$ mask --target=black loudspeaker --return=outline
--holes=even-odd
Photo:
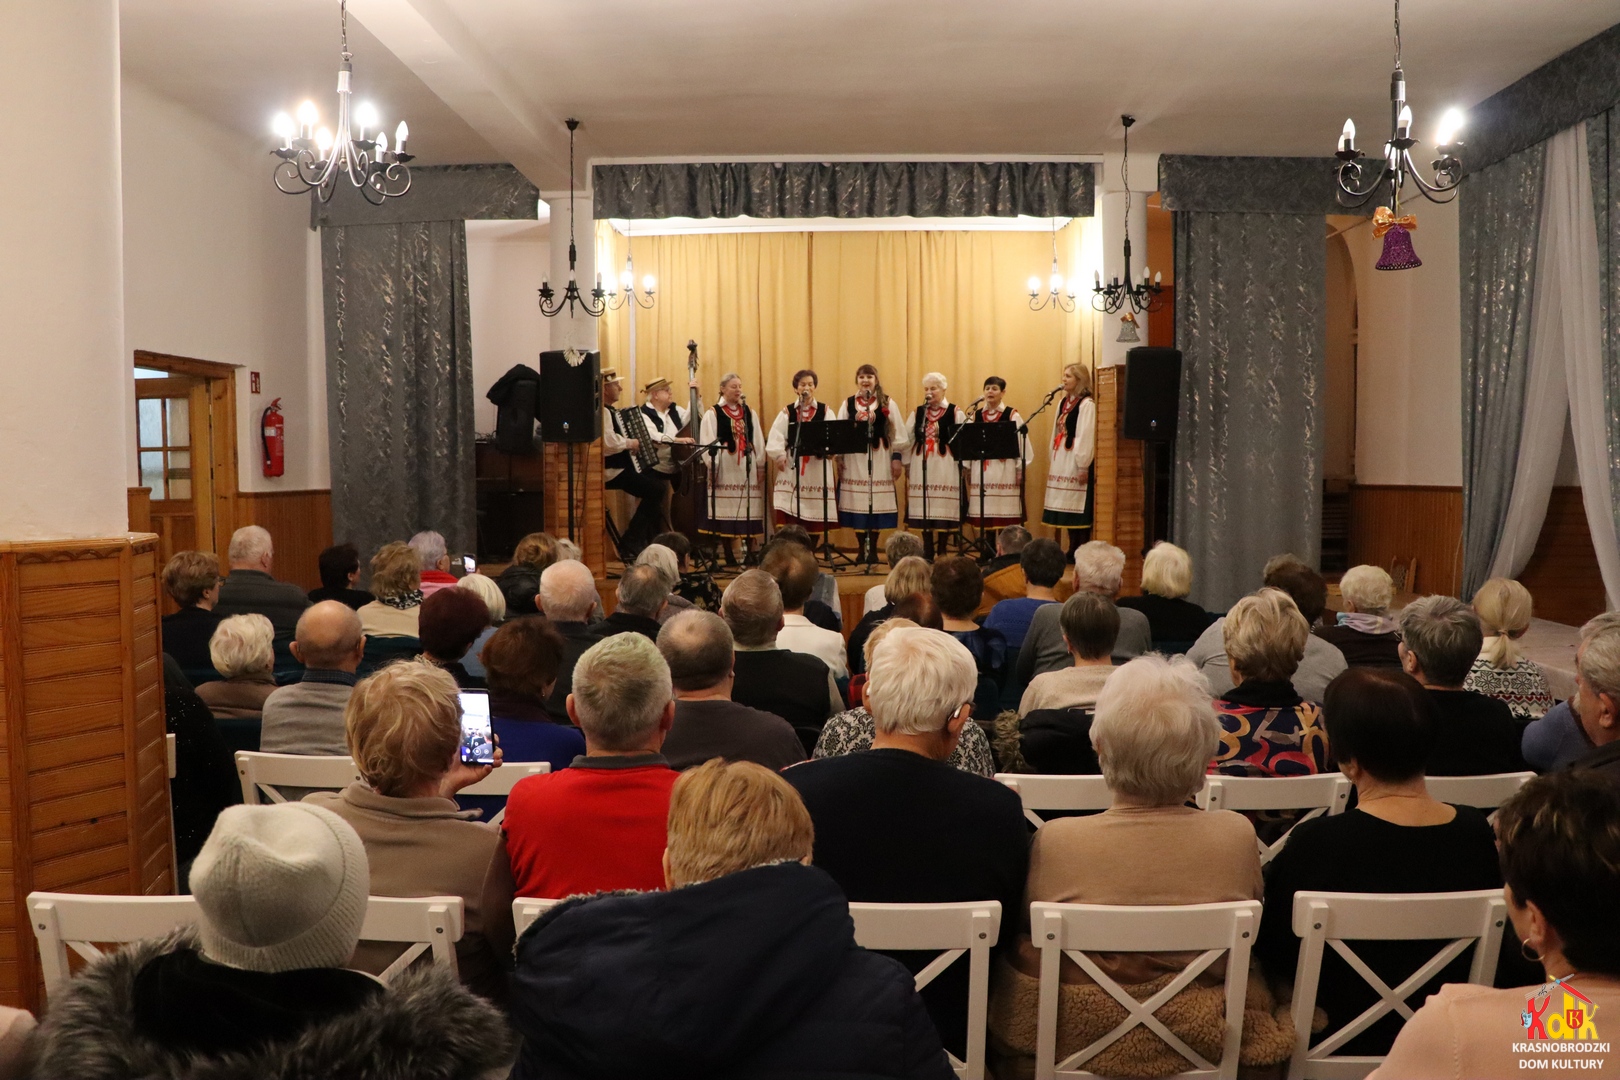
[[[1127,351],[1125,406],[1124,410],[1123,433],[1126,438],[1150,442],[1173,441],[1176,435],[1179,404],[1179,390],[1182,356],[1180,350],[1158,347],[1136,347]]]
[[[555,350],[540,353],[541,382],[537,417],[540,423],[542,441],[559,443],[590,443],[602,437],[602,397],[600,353],[596,351],[584,353],[582,362],[571,364],[565,351]]]

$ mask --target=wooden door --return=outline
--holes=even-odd
[[[159,535],[159,566],[164,565],[179,550],[217,551],[217,539],[214,526],[214,483],[211,447],[213,437],[208,380],[172,374],[164,378],[136,379],[137,414],[136,419],[140,486],[150,489],[153,531]]]

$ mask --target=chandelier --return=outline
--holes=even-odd
[[[1131,271],[1131,245],[1129,237],[1130,197],[1128,174],[1128,134],[1135,121],[1133,116],[1127,114],[1120,116],[1124,129],[1124,152],[1122,158],[1122,180],[1125,191],[1124,240],[1123,244],[1124,278],[1115,277],[1105,286],[1098,271],[1094,273],[1094,292],[1092,303],[1095,310],[1112,315],[1128,306],[1129,310],[1122,322],[1120,341],[1135,341],[1135,315],[1145,311],[1154,312],[1163,308],[1161,275],[1156,275],[1150,283],[1148,269],[1143,267],[1140,281],[1133,285]]]
[[[1071,280],[1065,292],[1065,280],[1059,269],[1056,240],[1056,218],[1052,222],[1052,258],[1051,271],[1048,283],[1050,289],[1045,297],[1041,295],[1042,282],[1038,276],[1031,276],[1028,282],[1029,304],[1031,310],[1038,311],[1048,307],[1071,314],[1076,308],[1076,297]]]
[[[588,301],[582,296],[576,281],[577,248],[575,241],[575,134],[580,122],[574,118],[568,118],[565,123],[569,132],[569,243],[568,247],[569,279],[560,299],[544,276],[539,291],[539,308],[544,317],[555,317],[567,309],[572,317],[576,305],[588,315],[600,318],[608,309],[599,271]]]
[[[1433,167],[1435,180],[1430,184],[1418,170],[1409,151],[1419,143],[1411,136],[1413,113],[1405,98],[1405,80],[1401,59],[1400,0],[1394,0],[1394,67],[1390,84],[1392,131],[1384,146],[1383,158],[1374,172],[1355,145],[1354,119],[1346,119],[1336,155],[1340,162],[1336,169],[1337,196],[1341,206],[1362,207],[1381,191],[1388,190],[1388,205],[1378,207],[1374,215],[1374,234],[1384,238],[1384,248],[1375,268],[1382,270],[1407,269],[1422,265],[1411,244],[1410,231],[1416,227],[1415,215],[1400,216],[1400,198],[1408,176],[1422,196],[1435,203],[1452,202],[1462,178],[1462,164],[1455,153],[1463,144],[1455,140],[1465,121],[1461,111],[1453,107],[1442,115]]]
[[[655,279],[653,275],[645,275],[642,279],[642,289],[639,294],[636,290],[629,226],[627,221],[625,231],[627,250],[625,267],[621,275],[622,292],[618,292],[618,287],[610,276],[607,283],[606,302],[609,310],[618,310],[628,304],[650,310],[655,304]]]
[[[340,0],[341,64],[337,79],[338,107],[336,132],[320,126],[315,103],[307,100],[297,108],[297,121],[284,111],[275,117],[272,126],[282,145],[271,152],[280,159],[273,171],[273,180],[280,191],[296,195],[315,190],[322,202],[330,201],[337,187],[339,175],[345,175],[370,204],[379,205],[389,198],[404,196],[411,188],[411,174],[406,164],[414,156],[406,153],[407,125],[402,119],[397,126],[392,151],[375,108],[364,102],[351,112],[352,56],[348,48],[346,0]]]

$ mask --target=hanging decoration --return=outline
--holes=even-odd
[[[1119,341],[1137,341],[1134,314],[1144,312],[1155,312],[1162,308],[1162,274],[1154,275],[1150,283],[1148,267],[1143,267],[1140,282],[1133,285],[1131,270],[1132,249],[1129,237],[1130,197],[1128,170],[1128,132],[1135,122],[1133,116],[1126,114],[1120,117],[1124,128],[1124,150],[1122,158],[1122,180],[1125,191],[1124,239],[1123,248],[1124,278],[1115,277],[1105,286],[1098,271],[1094,275],[1093,308],[1104,313],[1113,314],[1128,306],[1127,318],[1130,325],[1122,328]],[[1127,329],[1132,336],[1126,337]]]
[[[550,286],[548,278],[544,277],[539,292],[539,309],[545,317],[555,317],[566,309],[572,318],[576,305],[588,315],[599,318],[608,310],[600,272],[597,273],[595,286],[591,289],[589,301],[582,296],[576,281],[577,249],[575,238],[575,134],[580,123],[576,118],[568,118],[565,123],[569,133],[569,243],[568,247],[569,279],[560,298]]]

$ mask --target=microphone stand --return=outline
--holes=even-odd
[[[965,486],[966,476],[958,463],[959,484],[958,505],[958,520],[953,534],[958,542],[958,552],[965,551],[969,545],[963,527],[967,500],[965,496]],[[968,407],[965,421],[957,426],[946,446],[946,450],[954,456],[953,445],[956,439],[971,420],[974,408],[984,401],[982,396]],[[981,511],[981,522],[980,531],[982,534],[983,494],[983,476],[981,459],[980,507]]]
[[[877,481],[875,476],[873,460],[874,422],[876,414],[882,403],[874,397],[873,411],[868,414],[867,427],[868,513],[867,526],[860,538],[861,546],[866,557],[867,573],[871,574],[874,569],[877,530],[874,525],[875,513],[875,489]],[[872,540],[869,548],[867,542],[867,534],[871,534]]]
[[[1020,424],[1018,430],[1024,446],[1025,456],[1028,457],[1027,441],[1030,423],[1049,408],[1056,396],[1064,389],[1061,385],[1047,394],[1039,408]],[[1028,520],[1027,507],[1027,471],[1021,471],[1020,488],[1021,509],[1024,513],[1025,519]]]

